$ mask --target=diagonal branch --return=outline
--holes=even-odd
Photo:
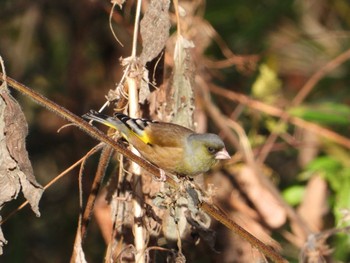
[[[41,95],[35,91],[11,78],[7,76],[7,81],[9,85],[29,97],[36,102],[63,118],[74,124],[86,133],[98,140],[107,144],[120,153],[139,165],[145,170],[160,179],[161,177],[159,168],[136,155],[129,150],[120,142],[114,140],[84,120],[62,107]],[[276,262],[281,263],[286,262],[278,253],[262,242],[230,219],[219,210],[212,205],[204,201],[200,202],[202,203],[197,204],[200,209],[207,213],[244,239],[266,256]],[[175,189],[179,189],[180,185],[173,180],[169,175],[165,181]],[[3,74],[0,72],[0,78],[3,79]]]
[[[213,93],[224,97],[231,100],[236,101],[253,109],[276,117],[285,118],[291,123],[297,126],[308,130],[314,132],[314,133],[337,143],[349,149],[350,149],[350,139],[339,134],[331,130],[314,123],[306,121],[300,118],[292,116],[285,111],[281,109],[271,105],[269,105],[257,100],[255,100],[243,94],[237,93],[211,84],[210,89]]]

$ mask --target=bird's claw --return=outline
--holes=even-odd
[[[158,177],[154,177],[154,180],[158,182],[165,182],[166,180],[166,175],[164,170],[160,169],[159,168],[160,174],[160,176]]]

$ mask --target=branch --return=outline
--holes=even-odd
[[[236,101],[253,109],[276,117],[285,118],[291,123],[297,126],[308,130],[327,139],[335,142],[349,149],[350,149],[350,139],[339,134],[331,130],[314,123],[306,121],[300,118],[292,116],[285,111],[281,109],[271,105],[269,105],[257,100],[255,100],[243,94],[237,93],[214,85],[210,85],[210,91],[216,94],[224,97],[231,100]]]
[[[74,124],[86,133],[98,140],[111,146],[112,148],[139,165],[145,170],[160,179],[161,177],[159,168],[136,155],[129,150],[121,143],[112,139],[102,132],[81,118],[75,115],[69,111],[41,95],[35,91],[11,78],[7,77],[6,79],[9,85],[15,89],[26,95],[39,104],[63,118]],[[231,220],[219,210],[212,205],[204,201],[198,204],[198,207],[209,214],[214,218],[236,233],[255,247],[266,256],[274,261],[279,263],[286,262],[280,255],[237,224]],[[176,190],[179,190],[179,184],[174,181],[171,177],[167,175],[166,182]],[[0,78],[3,79],[3,74],[0,72]]]

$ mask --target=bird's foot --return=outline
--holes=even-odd
[[[194,178],[190,176],[186,175],[180,175],[178,174],[176,175],[179,180],[184,181],[190,181],[190,182],[194,181]]]
[[[154,180],[158,182],[165,182],[166,180],[166,175],[164,170],[160,169],[159,168],[160,173],[160,177],[155,177],[154,175]]]

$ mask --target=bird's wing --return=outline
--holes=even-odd
[[[145,119],[135,118],[131,118],[126,115],[117,113],[115,116],[117,118],[126,126],[127,130],[123,129],[122,131],[127,139],[132,140],[132,136],[135,135],[143,142],[149,145],[155,145],[165,147],[183,147],[183,141],[188,135],[193,133],[193,131],[184,127],[180,126],[176,124],[161,122],[154,121]]]
[[[152,145],[156,145],[164,147],[183,147],[184,141],[189,135],[193,133],[193,131],[184,127],[171,123],[153,122],[148,125],[145,129],[145,133],[146,133],[149,139],[149,143]]]
[[[148,135],[145,131],[145,130],[149,124],[153,123],[153,121],[144,119],[136,118],[132,118],[126,115],[119,113],[117,113],[113,116],[117,119],[120,120],[124,127],[119,127],[119,130],[126,138],[128,140],[132,139],[132,136],[137,136],[143,142],[146,144],[150,144],[150,139]]]

